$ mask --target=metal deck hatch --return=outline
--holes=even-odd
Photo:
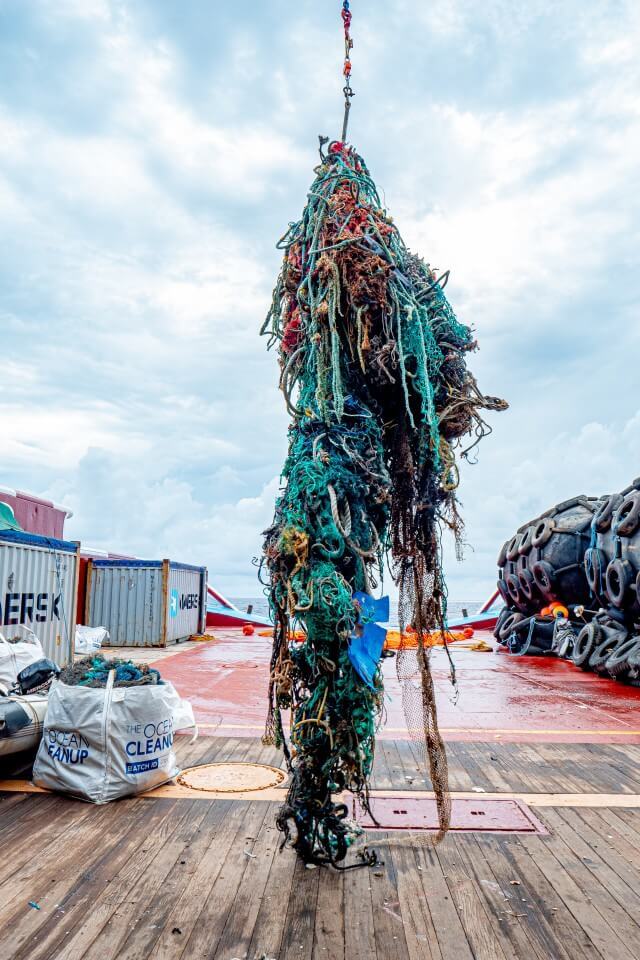
[[[286,779],[286,774],[281,770],[269,765],[250,762],[231,761],[203,764],[187,768],[176,778],[179,784],[193,790],[210,791],[221,793],[240,793],[248,791],[259,791],[278,786]]]
[[[523,802],[516,799],[458,799],[452,799],[451,821],[450,830],[456,832],[481,832],[547,834],[547,829]],[[437,832],[438,824],[436,801],[430,798],[384,797],[371,797],[371,807],[377,826],[365,811],[356,807],[355,815],[359,823],[367,830],[415,830]]]

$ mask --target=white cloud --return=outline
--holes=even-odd
[[[481,311],[483,323],[504,325],[505,311],[535,287],[539,292],[539,305],[571,299],[601,278],[614,249],[622,254],[629,234],[634,231],[640,206],[636,157],[640,148],[640,117],[635,100],[611,96],[611,83],[599,84],[585,96],[522,112],[461,112],[452,104],[436,107],[432,113],[441,148],[457,174],[445,184],[444,198],[425,213],[417,215],[411,198],[425,195],[420,167],[412,166],[395,216],[411,247],[428,252],[429,258],[442,268],[452,266],[456,289],[461,289],[467,311]],[[587,110],[600,119],[585,120]]]
[[[67,523],[66,534],[97,548],[148,558],[167,557],[180,561],[208,565],[212,582],[239,595],[256,593],[255,570],[251,560],[260,554],[263,530],[270,524],[279,483],[276,477],[264,485],[254,496],[225,501],[216,505],[198,499],[189,483],[166,474],[155,451],[148,464],[137,449],[131,449],[126,459],[96,448],[88,451],[71,480],[54,484],[49,493],[74,510],[74,518]],[[135,511],[135,523],[130,522]]]
[[[277,24],[268,4],[238,9],[227,23],[222,8],[195,1],[177,29],[168,28],[159,3],[65,0],[59,4],[37,3],[25,14],[26,36],[0,38],[13,81],[0,104],[0,210],[6,242],[2,260],[3,391],[0,400],[5,459],[3,482],[67,501],[76,513],[69,534],[108,548],[207,563],[224,590],[250,595],[256,591],[251,562],[270,517],[286,440],[286,420],[277,386],[277,362],[257,336],[279,262],[273,243],[303,205],[315,158],[315,132],[337,133],[341,112],[341,35],[337,12],[310,2]],[[448,292],[461,319],[477,325],[482,352],[471,360],[483,388],[511,399],[511,411],[496,418],[475,468],[464,467],[461,493],[471,550],[461,568],[447,555],[452,598],[479,598],[490,589],[498,546],[524,520],[567,496],[621,488],[636,474],[639,431],[633,360],[639,348],[638,234],[640,121],[637,63],[640,11],[633,2],[588,9],[572,0],[562,7],[545,0],[515,7],[507,0],[445,0],[428,6],[373,0],[355,20],[353,132],[409,245],[453,277]],[[199,60],[201,30],[209,30],[219,50]]]
[[[101,402],[92,402],[88,399],[85,410],[72,409],[60,404],[52,408],[34,409],[26,402],[16,405],[10,401],[0,404],[0,414],[3,425],[3,452],[5,469],[10,470],[16,466],[27,467],[42,473],[50,470],[75,468],[89,447],[94,444],[106,451],[126,455],[133,445],[138,452],[143,452],[150,446],[144,436],[121,420],[117,412]]]

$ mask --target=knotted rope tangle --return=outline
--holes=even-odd
[[[400,630],[412,623],[418,638],[417,649],[399,649],[396,662],[409,729],[424,745],[438,805],[440,836],[447,830],[450,812],[446,755],[438,728],[426,635],[433,629],[445,629],[446,593],[441,566],[441,533],[447,527],[461,543],[463,529],[454,494],[459,480],[454,449],[470,434],[470,450],[489,430],[480,411],[505,409],[506,402],[483,396],[466,367],[465,355],[477,346],[469,328],[458,322],[443,292],[447,280],[407,249],[391,217],[384,210],[364,160],[344,143],[332,143],[324,155],[321,137],[321,159],[300,221],[291,224],[278,245],[285,256],[262,333],[278,348],[283,392],[291,417],[288,455],[282,471],[284,486],[265,537],[261,569],[275,623],[266,740],[283,747],[292,778],[277,824],[306,862],[340,864],[358,831],[343,805],[332,802],[332,794],[347,789],[368,809],[368,787],[373,761],[375,735],[384,709],[381,670],[370,687],[349,662],[349,642],[359,622],[353,592],[372,593],[382,581],[385,558],[400,590]],[[284,732],[282,711],[291,711],[290,746]],[[303,644],[291,642],[298,627],[307,634]],[[360,861],[371,864],[374,856],[365,852]]]

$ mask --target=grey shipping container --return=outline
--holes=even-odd
[[[45,656],[62,666],[72,661],[75,632],[79,561],[79,544],[17,531],[1,531],[0,536],[0,631],[7,637],[25,635],[12,627],[22,626],[32,630],[41,642]]]
[[[163,647],[204,631],[206,623],[207,568],[165,561],[121,560],[89,560],[87,574],[86,624],[90,626],[104,626],[110,633],[110,646]]]

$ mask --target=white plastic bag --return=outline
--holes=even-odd
[[[4,635],[0,632],[0,685],[10,689],[16,681],[19,673],[26,667],[44,658],[44,653],[40,641],[32,631],[20,625],[16,625],[15,629],[25,632],[25,639],[14,642],[9,642]]]
[[[198,728],[195,719],[192,704],[187,699],[180,699],[175,709],[173,717],[174,723],[174,730],[177,731],[188,729],[193,729],[193,735],[190,742],[194,742],[198,736]]]
[[[104,627],[90,627],[82,625],[77,625],[75,635],[75,653],[88,655],[99,651],[102,645],[110,636],[108,630]]]
[[[34,767],[33,780],[39,786],[63,792],[96,803],[105,803],[117,798],[142,793],[169,781],[179,773],[173,746],[176,721],[184,722],[183,703],[171,683],[113,688],[115,672],[111,671],[106,688],[92,688],[55,682],[51,689],[43,736]]]

